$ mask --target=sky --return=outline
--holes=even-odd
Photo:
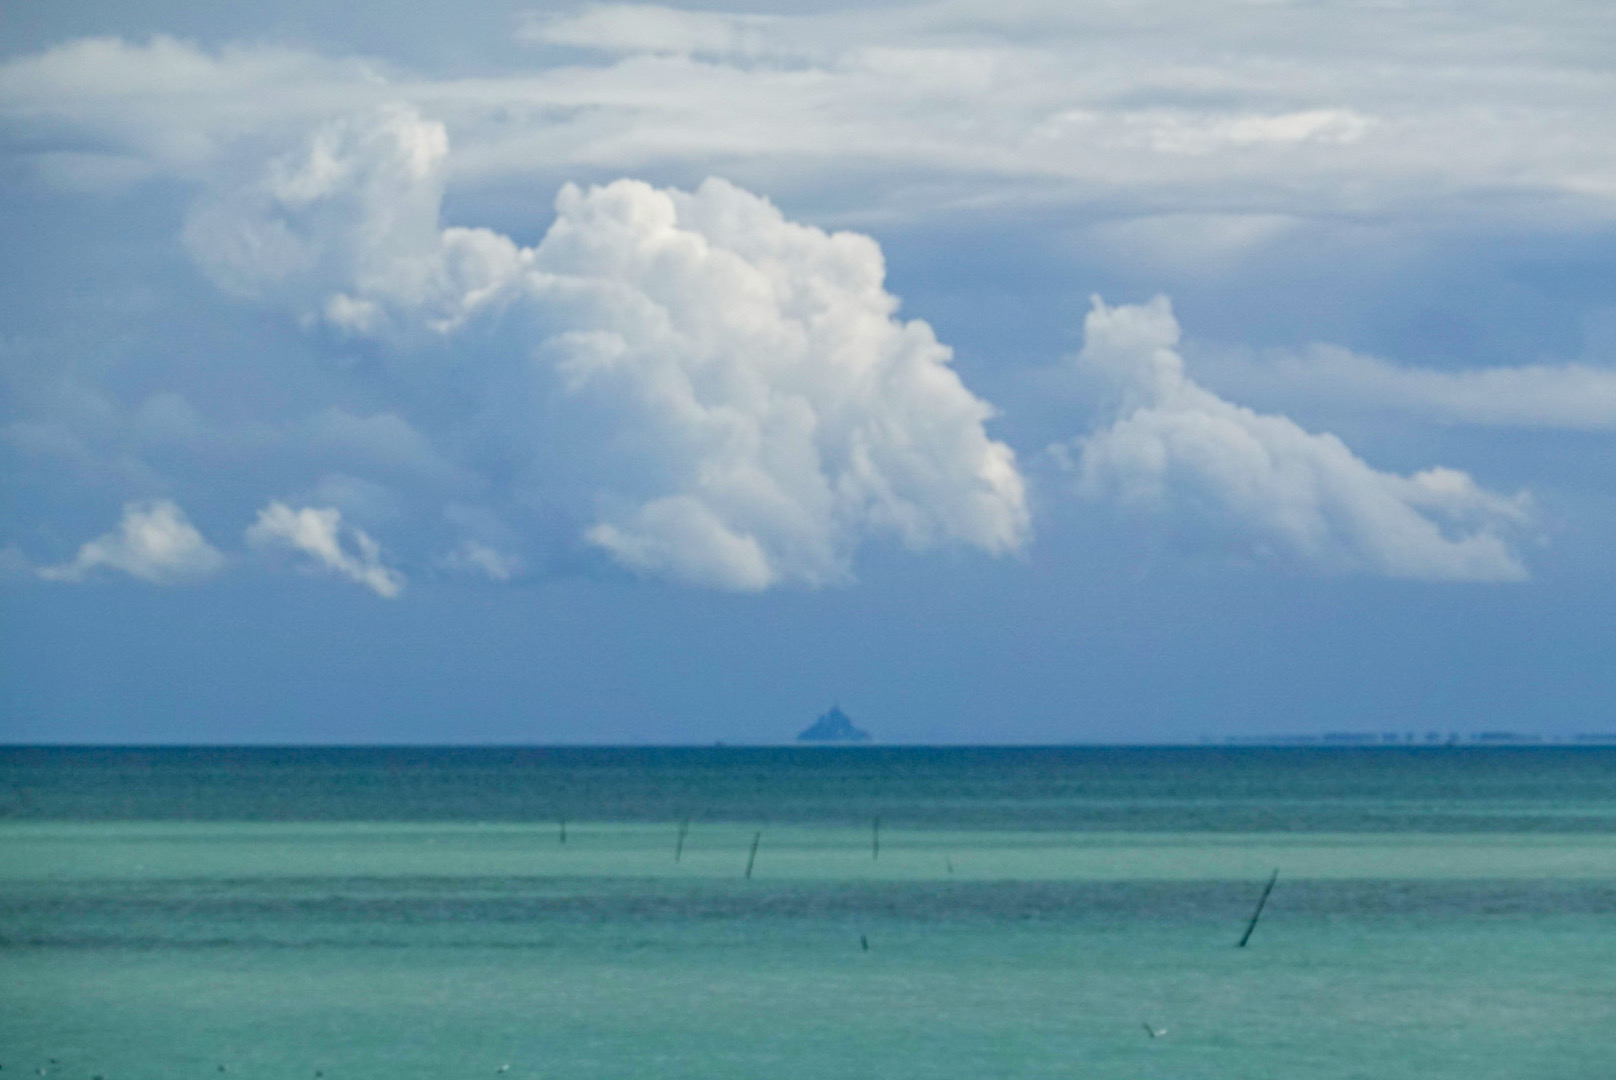
[[[834,702],[884,742],[1181,742],[1281,734],[1534,732],[1555,738],[1616,730],[1616,12],[1603,2],[1040,2],[605,4],[232,5],[162,0],[0,6],[0,741],[132,743],[738,743],[786,741]]]

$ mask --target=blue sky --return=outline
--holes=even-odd
[[[1603,4],[961,3],[862,6],[429,5],[410,13],[286,4],[254,14],[192,3],[10,5],[0,16],[0,493],[0,737],[15,741],[778,741],[835,701],[889,741],[1166,741],[1265,733],[1524,730],[1560,735],[1616,729],[1616,559],[1616,19]]]

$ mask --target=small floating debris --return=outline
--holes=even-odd
[[[1146,1020],[1142,1025],[1151,1039],[1156,1039],[1164,1036],[1168,1033],[1166,1028],[1156,1028]]]

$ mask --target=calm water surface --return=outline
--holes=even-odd
[[[115,750],[0,748],[0,1068],[24,1075],[119,1078],[240,1077],[773,1077],[1616,1078],[1616,751],[1601,749],[1021,749]],[[1247,949],[1234,947],[1273,868],[1282,874]]]

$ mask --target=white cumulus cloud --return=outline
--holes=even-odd
[[[405,584],[404,575],[382,564],[379,545],[364,531],[351,526],[344,529],[339,509],[306,507],[296,510],[276,500],[259,511],[257,519],[246,531],[247,542],[258,547],[285,547],[309,555],[320,567],[348,578],[385,598],[393,598],[399,595]],[[344,532],[352,542],[353,551],[344,542]]]
[[[82,545],[73,561],[41,568],[38,576],[51,581],[79,582],[101,567],[118,570],[144,581],[156,584],[173,584],[198,580],[214,573],[224,565],[224,556],[208,543],[172,500],[158,500],[126,504],[117,529]]]
[[[758,589],[786,579],[819,585],[847,577],[852,549],[864,534],[892,534],[915,551],[956,540],[996,553],[1019,547],[1028,529],[1024,490],[1011,450],[984,433],[992,408],[970,393],[948,365],[951,355],[924,322],[897,320],[879,247],[866,236],[817,230],[790,222],[770,203],[721,181],[708,181],[693,193],[658,190],[638,182],[622,181],[587,191],[568,186],[557,200],[558,220],[533,254],[532,294],[564,329],[549,340],[566,394],[609,412],[611,425],[633,431],[639,445],[621,454],[631,479],[602,491],[602,519],[587,536],[628,566],[729,588]]]
[[[321,319],[347,332],[366,334],[398,328],[395,317],[439,330],[451,330],[515,272],[516,245],[486,230],[440,227],[439,220],[448,147],[446,129],[405,106],[393,105],[322,124],[298,150],[272,159],[262,174],[221,190],[199,204],[187,221],[183,235],[189,250],[219,286],[238,295],[292,305],[306,323]]]
[[[854,551],[868,537],[892,537],[914,551],[956,542],[999,553],[1019,548],[1029,532],[1025,493],[1012,451],[984,431],[993,409],[965,388],[927,323],[897,319],[880,248],[868,237],[791,223],[771,202],[717,179],[686,193],[628,180],[588,189],[566,185],[555,200],[556,219],[539,244],[529,249],[488,230],[441,227],[438,212],[447,147],[441,127],[401,107],[321,129],[298,153],[275,159],[265,175],[209,201],[193,218],[186,237],[201,263],[227,288],[405,349],[412,335],[459,335],[479,316],[503,316],[534,361],[513,378],[507,342],[492,350],[477,338],[456,378],[459,397],[481,383],[479,433],[526,457],[528,481],[580,519],[579,537],[631,570],[727,589],[756,590],[785,582],[819,586],[849,579]],[[513,405],[525,393],[536,399],[527,412]]]
[[[1096,297],[1085,324],[1085,345],[1077,359],[1078,367],[1107,386],[1115,412],[1112,423],[1075,445],[1079,488],[1087,496],[1163,513],[1194,517],[1197,529],[1223,529],[1254,552],[1276,554],[1331,568],[1426,580],[1517,580],[1528,573],[1510,543],[1531,520],[1528,496],[1506,497],[1481,488],[1464,472],[1438,467],[1405,476],[1375,470],[1332,434],[1308,432],[1285,416],[1259,413],[1224,400],[1189,379],[1177,347],[1180,329],[1166,298],[1145,304],[1108,307]]]

